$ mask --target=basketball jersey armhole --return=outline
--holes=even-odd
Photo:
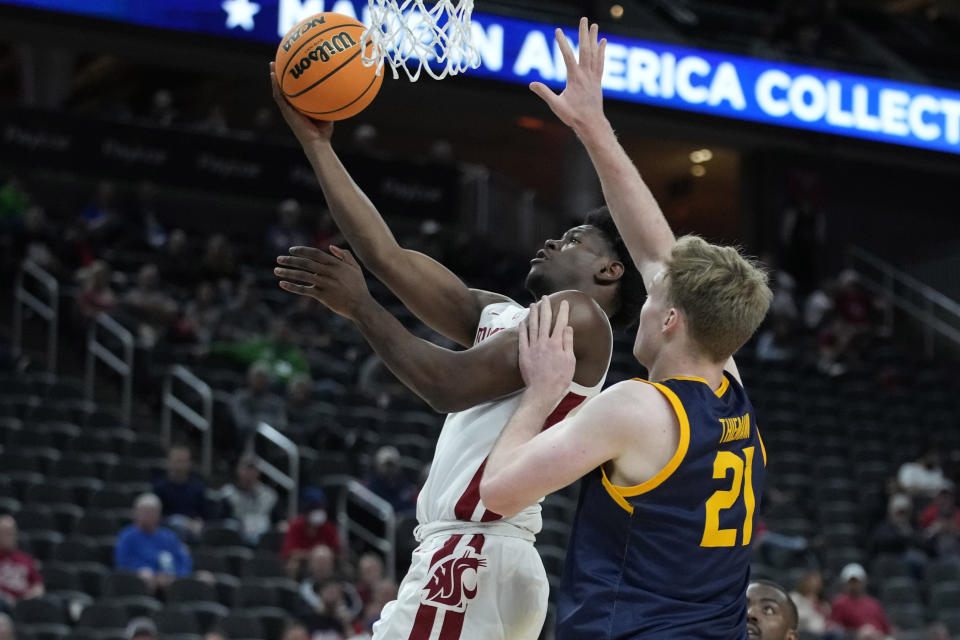
[[[681,401],[673,391],[663,384],[649,382],[640,378],[636,378],[632,380],[653,386],[668,400],[677,418],[680,429],[680,436],[677,448],[672,457],[660,471],[647,481],[633,486],[619,486],[612,484],[606,474],[605,470],[601,465],[602,484],[607,492],[615,502],[630,514],[634,510],[626,498],[648,493],[666,481],[679,467],[686,455],[690,440],[690,427],[688,417]]]

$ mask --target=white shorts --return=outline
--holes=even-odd
[[[400,585],[397,599],[384,607],[380,620],[373,625],[373,640],[536,640],[541,632],[547,609],[549,587],[543,564],[532,542],[515,537],[477,533],[442,533],[427,538],[413,553],[410,569]]]

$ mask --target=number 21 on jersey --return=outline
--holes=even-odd
[[[732,508],[742,495],[745,509],[745,517],[743,523],[742,546],[749,545],[752,538],[753,518],[755,503],[752,480],[754,446],[742,449],[742,456],[732,451],[719,451],[714,461],[713,479],[726,479],[732,469],[733,477],[730,489],[716,491],[706,502],[706,515],[701,547],[732,547],[736,545],[737,528],[719,529],[720,511]]]

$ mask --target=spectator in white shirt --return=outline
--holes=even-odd
[[[942,471],[940,454],[937,448],[933,446],[927,446],[917,460],[903,463],[900,468],[898,474],[898,482],[904,491],[913,497],[919,497],[925,499],[931,499],[944,485],[945,479]]]
[[[250,454],[241,458],[236,469],[236,482],[223,488],[223,496],[231,507],[233,516],[239,522],[242,534],[251,544],[255,544],[264,533],[270,529],[272,521],[271,516],[277,501],[277,492],[260,481],[256,458]]]

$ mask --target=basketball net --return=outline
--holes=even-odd
[[[364,55],[363,61],[366,66],[376,65],[378,74],[382,73],[384,63],[389,64],[395,79],[399,77],[399,69],[403,69],[411,81],[417,81],[422,70],[435,79],[458,74],[480,65],[480,54],[472,44],[470,18],[473,7],[473,0],[369,0],[370,25],[361,38],[361,51],[367,51],[367,44],[372,42],[371,56]],[[429,8],[424,3],[433,4]]]

